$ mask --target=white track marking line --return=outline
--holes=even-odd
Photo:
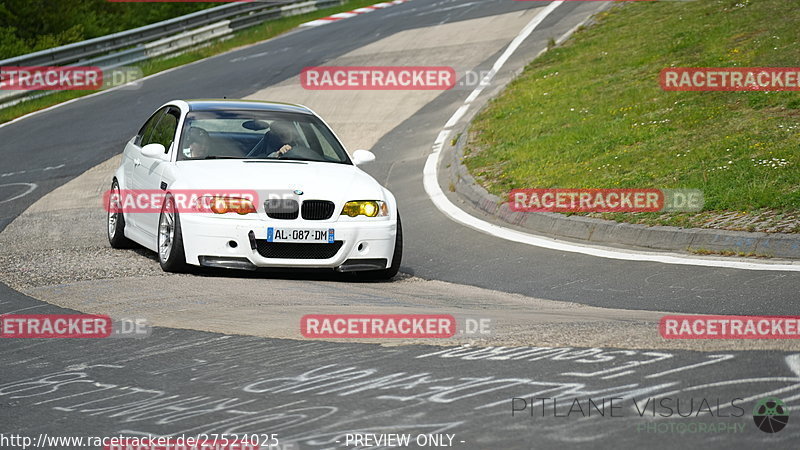
[[[491,71],[453,115],[439,134],[423,169],[423,184],[426,192],[436,207],[451,220],[483,233],[510,241],[559,251],[563,251],[610,259],[661,263],[668,264],[726,268],[749,270],[780,271],[800,271],[800,264],[790,263],[767,263],[692,257],[678,254],[631,251],[604,247],[569,243],[551,238],[518,231],[493,224],[472,216],[459,208],[448,199],[439,185],[437,176],[442,146],[452,131],[452,127],[465,115],[471,105],[496,74],[543,20],[564,2],[557,1],[550,4],[536,15],[526,27],[521,31],[495,63]]]
[[[1,184],[0,187],[17,186],[27,186],[26,191],[20,194],[14,196],[10,198],[0,201],[0,204],[9,202],[23,197],[31,193],[39,186],[35,183],[31,183],[19,182],[20,183],[15,183]]]
[[[327,23],[331,23],[335,21],[335,19],[329,19],[325,20],[323,19],[319,19],[300,25],[302,27],[314,27],[327,24]]]
[[[358,13],[350,12],[342,12],[344,13],[339,13],[329,16],[329,18],[342,19],[344,19],[354,17],[358,15]]]
[[[794,374],[800,377],[800,354],[794,354],[786,357],[785,359],[787,364]]]

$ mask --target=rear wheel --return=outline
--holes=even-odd
[[[121,249],[136,247],[134,242],[125,237],[124,232],[125,224],[124,217],[122,212],[121,195],[117,180],[113,180],[107,203],[107,234],[109,242],[112,248]]]
[[[168,195],[165,199],[163,207],[159,217],[158,236],[158,254],[160,266],[164,271],[178,273],[188,271],[188,265],[186,265],[179,214],[176,209],[173,197]]]
[[[387,269],[372,271],[357,272],[358,276],[363,279],[372,280],[388,280],[394,277],[398,274],[402,258],[403,248],[403,238],[401,221],[398,213],[397,224],[397,230],[393,255],[391,266]]]

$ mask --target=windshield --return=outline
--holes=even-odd
[[[351,164],[344,149],[328,128],[315,116],[295,113],[260,111],[195,111],[188,114],[183,129],[178,160],[238,159],[275,159],[324,162]]]

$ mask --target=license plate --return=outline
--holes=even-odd
[[[334,243],[335,233],[333,228],[327,229],[293,229],[269,227],[267,231],[267,242],[296,242],[319,243]]]

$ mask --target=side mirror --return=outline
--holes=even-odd
[[[356,150],[353,154],[353,161],[356,166],[362,165],[370,162],[375,161],[376,157],[374,153],[366,150]]]
[[[152,158],[163,159],[166,152],[165,148],[162,144],[154,143],[143,146],[141,150],[142,155],[148,157]]]

